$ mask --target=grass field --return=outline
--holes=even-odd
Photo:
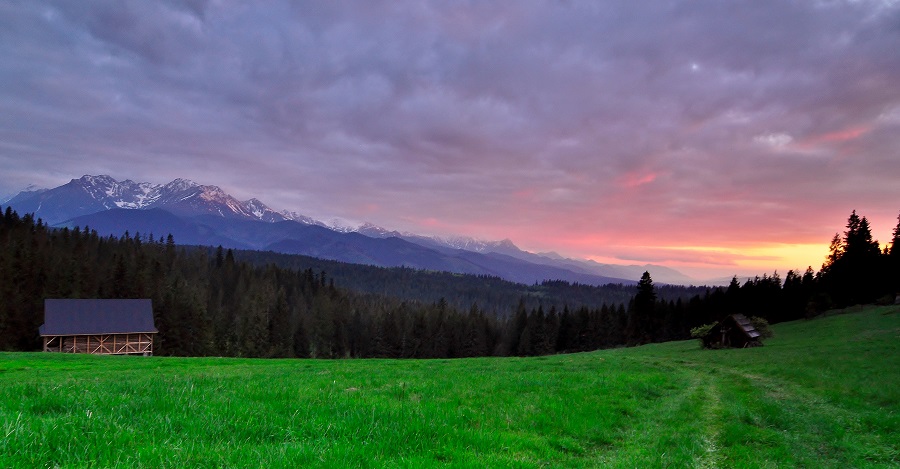
[[[633,467],[900,467],[900,307],[868,307],[842,311],[820,319],[775,325],[775,336],[759,349],[704,351],[693,341],[552,357],[406,361],[384,360],[256,360],[205,358],[107,357],[14,353],[0,353],[0,467]]]

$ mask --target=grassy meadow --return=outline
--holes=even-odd
[[[550,357],[441,360],[286,360],[80,356],[34,353],[0,353],[0,467],[563,467],[900,467],[900,306],[853,308],[813,320],[775,325],[775,337],[757,349],[706,351],[691,341]]]

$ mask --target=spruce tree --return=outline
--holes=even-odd
[[[835,237],[832,241],[829,254],[822,269],[823,287],[824,293],[829,295],[838,306],[842,306],[873,301],[887,289],[884,274],[883,261],[877,240],[873,239],[868,220],[864,217],[860,217],[854,210],[849,217],[842,238]]]
[[[884,294],[892,294],[896,296],[900,291],[900,215],[898,215],[898,222],[893,231],[890,246],[886,245],[883,258],[883,273],[885,282],[884,289]]]
[[[638,283],[637,288],[637,293],[630,305],[629,320],[627,330],[629,344],[637,345],[649,343],[657,339],[659,326],[655,313],[657,295],[651,278],[649,272],[645,271]]]
[[[898,215],[898,222],[893,231],[892,234],[891,246],[888,252],[889,256],[894,259],[900,259],[900,215]]]

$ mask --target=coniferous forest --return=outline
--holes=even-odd
[[[773,323],[813,316],[827,309],[861,303],[892,301],[900,286],[900,217],[891,242],[882,250],[872,236],[868,220],[852,212],[843,231],[833,238],[828,257],[820,270],[788,271],[783,280],[777,272],[715,288],[656,286],[647,272],[636,287],[617,285],[596,287],[553,281],[525,287],[493,278],[357,266],[299,257],[177,245],[174,238],[125,233],[120,237],[102,237],[90,229],[52,229],[30,215],[20,215],[7,207],[0,220],[0,350],[39,350],[38,328],[43,321],[43,301],[48,298],[152,298],[158,334],[155,349],[158,354],[191,356],[447,358],[481,356],[526,356],[590,350],[689,338],[689,330],[735,312],[764,318]]]

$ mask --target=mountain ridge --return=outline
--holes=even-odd
[[[22,213],[32,213],[50,225],[67,226],[90,226],[107,234],[121,234],[125,231],[164,234],[171,230],[180,243],[224,246],[239,249],[269,250],[309,255],[319,253],[329,259],[385,266],[407,266],[427,269],[498,276],[520,282],[539,282],[545,280],[563,280],[589,284],[633,282],[646,270],[662,273],[654,277],[659,283],[692,284],[692,279],[672,269],[660,266],[627,266],[602,264],[587,260],[569,259],[554,253],[537,254],[521,250],[511,240],[485,241],[466,236],[427,236],[387,229],[370,223],[355,226],[339,225],[337,220],[331,226],[297,212],[275,211],[257,198],[240,201],[217,186],[200,184],[188,179],[178,178],[166,184],[117,180],[109,175],[92,176],[86,175],[52,189],[40,189],[30,186],[5,202]],[[338,239],[317,229],[343,235],[356,234],[362,237]],[[404,241],[404,245],[391,241],[373,244],[364,238],[385,240],[394,239]],[[311,238],[330,243],[317,248],[309,243]],[[414,259],[412,252],[421,255],[422,259]],[[316,227],[312,230],[302,230],[297,227]]]

